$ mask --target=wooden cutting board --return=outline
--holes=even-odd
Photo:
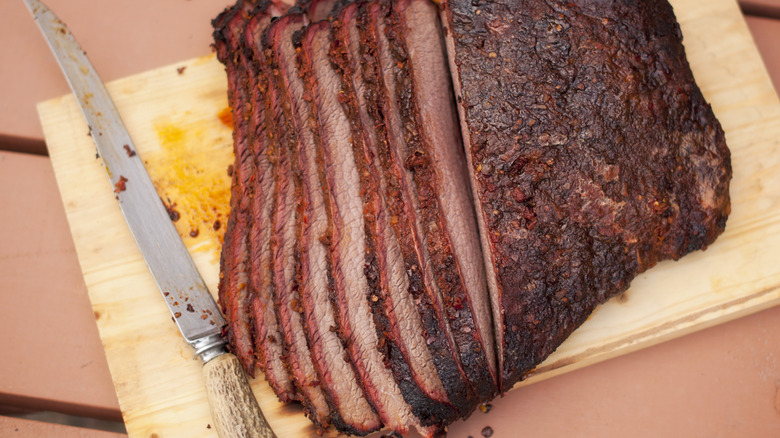
[[[672,0],[683,31],[688,56],[697,81],[724,128],[733,159],[732,212],[726,231],[708,250],[692,254],[677,262],[665,262],[635,279],[630,290],[604,305],[522,384],[544,379],[745,315],[780,303],[780,174],[780,104],[735,0]],[[123,219],[85,123],[71,95],[41,103],[38,108],[60,190],[128,432],[136,437],[215,437],[201,378],[200,365],[179,335]],[[164,201],[180,215],[176,225],[211,290],[216,293],[220,244],[228,213],[229,188],[228,165],[232,162],[231,135],[224,70],[212,55],[111,82],[108,87]],[[298,408],[279,404],[261,376],[252,386],[268,419],[279,436],[314,436],[314,430]]]

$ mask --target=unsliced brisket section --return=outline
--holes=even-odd
[[[250,290],[253,294],[250,301],[250,311],[254,318],[254,343],[257,362],[267,381],[282,402],[290,402],[297,398],[290,376],[284,364],[281,334],[274,305],[275,300],[273,287],[271,242],[274,184],[273,168],[268,157],[277,145],[278,136],[276,123],[281,113],[278,94],[275,87],[269,87],[269,70],[262,54],[262,36],[271,19],[271,15],[277,16],[282,13],[273,6],[265,4],[252,11],[252,17],[247,24],[243,36],[246,55],[251,62],[249,80],[253,110],[248,122],[253,133],[250,149],[255,161],[255,193],[250,206],[249,220],[250,224],[249,241]],[[270,15],[261,13],[263,7],[268,8]]]
[[[361,185],[361,176],[357,168],[350,122],[340,103],[341,80],[330,62],[329,53],[331,48],[330,25],[325,21],[308,26],[301,40],[301,62],[308,93],[312,100],[312,129],[318,133],[316,138],[322,151],[325,179],[328,191],[327,201],[332,221],[330,251],[333,281],[332,298],[336,311],[337,331],[344,341],[350,359],[369,399],[385,425],[392,430],[404,434],[408,432],[409,426],[417,423],[390,371],[385,367],[385,358],[379,350],[380,344],[369,303],[372,299],[371,283],[376,281],[376,261],[370,257],[368,240],[365,231]]]
[[[665,1],[536,1],[498,0],[477,5],[470,0],[445,0],[443,19],[447,25],[448,47],[474,189],[495,309],[494,319],[499,350],[502,392],[507,390],[546,357],[606,299],[626,289],[633,277],[664,259],[677,259],[692,250],[705,248],[723,231],[730,208],[728,189],[731,174],[730,157],[721,128],[694,81],[681,42],[681,34],[670,5]]]
[[[403,119],[407,147],[405,165],[413,174],[419,199],[422,224],[435,278],[444,301],[447,319],[457,346],[462,366],[477,396],[483,401],[490,400],[497,392],[495,353],[493,343],[489,297],[487,292],[484,265],[478,241],[474,238],[478,233],[468,180],[462,176],[466,173],[466,162],[458,129],[457,112],[451,92],[447,62],[436,6],[428,0],[399,0],[394,2],[391,17],[386,30],[399,66],[396,89]]]
[[[254,169],[254,161],[248,145],[252,134],[245,120],[251,112],[249,80],[244,63],[244,53],[241,49],[241,38],[245,24],[249,17],[248,12],[253,6],[253,2],[239,0],[235,5],[227,9],[216,18],[212,24],[214,28],[214,44],[218,58],[225,66],[228,79],[228,98],[233,114],[235,128],[233,134],[235,158],[231,186],[231,210],[224,238],[223,249],[220,260],[220,279],[218,287],[219,302],[230,324],[226,328],[228,338],[235,354],[248,374],[253,377],[255,365],[251,324],[251,315],[249,311],[248,272],[248,209],[254,188],[250,182]]]
[[[281,330],[286,362],[300,396],[305,412],[317,426],[326,427],[332,416],[313,363],[304,330],[300,295],[301,267],[301,257],[298,239],[304,220],[300,208],[302,186],[297,158],[299,144],[298,133],[294,124],[290,97],[284,82],[284,76],[287,72],[286,63],[294,63],[296,54],[292,41],[293,34],[304,26],[305,16],[296,12],[277,19],[269,26],[264,35],[266,61],[272,73],[272,86],[277,87],[282,110],[281,119],[276,120],[278,131],[282,136],[278,137],[270,160],[274,168],[274,206],[272,226],[271,247],[276,310]]]

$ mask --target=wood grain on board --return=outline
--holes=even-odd
[[[733,159],[732,212],[725,233],[706,251],[692,254],[677,262],[664,262],[636,279],[628,292],[601,307],[524,384],[544,379],[779,304],[780,298],[780,184],[780,104],[735,0],[678,0],[672,2],[682,26],[687,53],[697,81],[724,128]],[[198,362],[181,339],[124,222],[82,117],[71,95],[39,104],[39,112],[77,251],[127,428],[130,436],[214,436]],[[230,127],[222,122],[227,107],[225,74],[213,55],[166,67],[109,83],[109,89],[163,199],[175,207],[182,217],[175,223],[212,292],[216,293],[221,228],[214,227],[214,222],[226,223],[229,189],[227,166],[232,162]],[[279,436],[298,436],[315,433],[298,408],[280,405],[261,377],[252,384],[266,417]]]

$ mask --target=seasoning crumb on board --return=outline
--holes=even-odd
[[[126,152],[128,157],[132,157],[136,155],[136,153],[133,149],[132,150],[128,144],[126,144],[122,146]]]
[[[119,179],[115,185],[114,193],[118,193],[122,192],[126,190],[126,183],[128,179],[122,175],[120,175]]]

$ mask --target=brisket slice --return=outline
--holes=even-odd
[[[328,239],[328,213],[325,206],[324,177],[321,171],[321,158],[308,123],[311,116],[308,102],[304,98],[304,86],[297,67],[297,54],[291,38],[300,27],[301,20],[288,19],[290,24],[281,24],[288,27],[273,44],[269,52],[275,76],[274,90],[281,96],[284,120],[280,125],[286,127],[286,138],[295,152],[293,167],[301,186],[298,195],[298,222],[295,252],[299,254],[300,274],[297,306],[304,328],[295,336],[307,342],[311,361],[330,411],[330,421],[339,431],[362,435],[378,429],[383,425],[367,400],[353,369],[346,359],[345,347],[335,330],[336,324],[333,306],[330,301],[330,291],[333,286],[327,243]]]
[[[281,118],[276,121],[279,134],[270,158],[274,169],[274,200],[271,243],[273,280],[275,291],[275,306],[281,330],[286,362],[307,415],[319,427],[326,427],[329,421],[330,411],[313,364],[304,331],[300,300],[301,276],[301,257],[298,238],[303,222],[301,211],[302,185],[297,161],[298,139],[289,96],[283,80],[286,72],[285,60],[295,60],[295,49],[292,44],[292,35],[303,27],[305,18],[301,13],[290,13],[273,22],[266,31],[263,38],[267,63],[272,73],[272,82],[279,94],[282,111]]]
[[[480,224],[494,303],[502,391],[508,390],[554,350],[600,303],[627,289],[632,278],[664,259],[677,259],[691,251],[705,248],[723,231],[730,208],[728,189],[731,174],[730,157],[721,127],[698,89],[686,60],[680,32],[670,5],[664,0],[611,1],[531,1],[501,0],[476,6],[471,0],[448,0],[443,4],[450,58]]]
[[[275,87],[268,87],[269,70],[262,54],[262,35],[273,17],[283,12],[270,5],[263,5],[254,10],[244,32],[244,49],[250,64],[247,70],[251,72],[249,80],[253,110],[249,122],[253,135],[250,147],[255,161],[255,193],[250,206],[249,220],[250,224],[249,239],[249,273],[251,297],[250,310],[254,319],[254,347],[257,365],[264,374],[267,381],[282,402],[290,402],[297,398],[290,376],[284,364],[280,330],[274,305],[271,244],[274,183],[274,177],[269,155],[276,146],[277,130],[275,121],[281,112]],[[270,14],[263,14],[261,8],[267,7]]]
[[[458,128],[457,112],[452,94],[444,43],[436,6],[428,0],[400,0],[393,3],[392,13],[386,31],[399,67],[396,89],[404,125],[407,148],[405,165],[413,174],[419,199],[422,224],[435,278],[445,304],[446,316],[456,343],[461,363],[476,395],[483,401],[491,400],[497,393],[496,362],[491,320],[491,311],[483,259],[477,238],[478,230],[468,179],[464,177],[467,167]]]
[[[254,169],[254,161],[248,146],[252,134],[245,121],[251,115],[250,95],[248,83],[249,75],[244,66],[244,55],[241,49],[241,37],[253,2],[239,0],[235,5],[222,12],[212,23],[215,30],[213,36],[218,59],[225,65],[228,81],[228,101],[233,113],[234,126],[233,139],[233,150],[235,158],[231,186],[231,212],[228,219],[220,261],[220,278],[218,288],[219,302],[229,323],[226,329],[227,337],[234,352],[245,370],[250,376],[254,376],[255,361],[254,359],[251,316],[248,310],[250,295],[248,291],[248,208],[254,188],[250,182]]]
[[[334,9],[338,9],[338,4],[347,0],[311,0],[306,7],[307,15],[310,23],[315,23],[320,21],[329,19]]]
[[[326,199],[331,217],[330,248],[333,286],[331,299],[335,305],[337,329],[345,343],[349,358],[366,393],[386,427],[401,434],[408,433],[409,426],[417,423],[390,371],[386,366],[370,305],[376,290],[371,288],[371,282],[375,281],[376,268],[367,248],[370,244],[365,233],[361,187],[361,176],[357,169],[350,122],[339,102],[342,97],[341,80],[330,62],[331,39],[329,22],[323,21],[308,27],[301,40],[301,63],[308,94],[312,100],[312,112],[311,125],[322,152],[325,180],[328,193]]]
[[[427,338],[415,301],[428,312],[428,302],[422,303],[419,271],[413,274],[416,284],[410,281],[409,269],[419,270],[419,265],[406,266],[400,243],[393,225],[400,220],[387,204],[386,196],[388,184],[380,161],[376,121],[369,112],[369,100],[374,100],[364,79],[367,75],[370,81],[376,82],[370,75],[378,74],[376,67],[368,67],[371,57],[362,55],[359,14],[360,4],[354,3],[343,8],[334,24],[333,36],[335,41],[332,57],[342,77],[343,85],[341,101],[351,122],[356,165],[361,178],[361,193],[366,231],[367,241],[374,243],[378,283],[371,301],[374,318],[387,360],[405,399],[423,425],[447,424],[458,417],[459,413],[450,402],[427,343]],[[414,251],[410,228],[398,227],[407,235],[402,237]]]

